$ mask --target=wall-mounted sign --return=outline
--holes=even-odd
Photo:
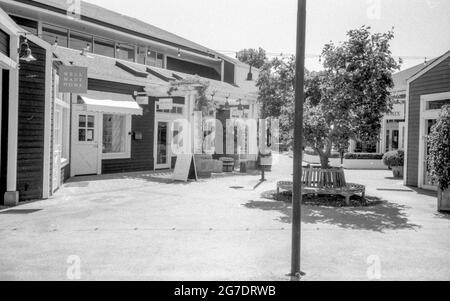
[[[148,105],[149,103],[149,97],[147,96],[137,96],[136,99],[137,104],[142,105]]]
[[[162,110],[172,110],[173,108],[173,99],[171,98],[167,98],[163,99],[159,99],[159,109]]]
[[[69,93],[86,94],[88,89],[88,67],[68,66],[61,66],[60,70],[59,93]]]

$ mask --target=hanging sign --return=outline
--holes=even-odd
[[[59,93],[69,93],[86,94],[88,89],[88,67],[70,66],[60,66]]]
[[[197,173],[197,168],[195,163],[194,156],[191,154],[181,154],[177,156],[176,164],[173,176],[173,180],[186,182],[189,180],[193,180],[197,181],[198,180]]]

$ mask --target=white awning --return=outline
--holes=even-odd
[[[143,115],[143,110],[134,100],[131,95],[124,95],[120,94],[110,93],[97,92],[89,91],[87,96],[80,96],[81,99],[85,106],[85,111],[99,112],[109,114],[139,115]]]

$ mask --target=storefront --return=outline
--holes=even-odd
[[[405,110],[405,103],[397,103],[399,104],[394,104],[392,112],[388,114],[383,118],[382,125],[382,130],[381,145],[380,149],[382,153],[398,150],[404,148],[404,144]]]
[[[444,105],[450,105],[450,51],[449,51],[429,65],[417,74],[408,80],[407,126],[406,171],[405,184],[408,185],[430,190],[437,190],[436,186],[432,183],[429,177],[429,168],[427,162],[428,145],[427,140],[433,126],[436,122],[439,116],[440,111]]]

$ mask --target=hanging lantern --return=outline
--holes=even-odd
[[[29,46],[28,41],[25,37],[25,39],[24,41],[21,45],[19,51],[19,59],[22,61],[29,62],[36,61],[36,58],[32,55],[32,51]]]

